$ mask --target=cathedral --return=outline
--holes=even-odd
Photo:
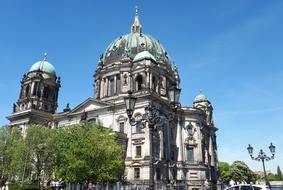
[[[149,184],[152,179],[155,184],[163,183],[175,186],[182,185],[187,189],[197,190],[204,188],[204,183],[207,179],[211,185],[212,189],[216,189],[219,175],[217,154],[216,133],[217,129],[214,124],[213,117],[213,106],[206,96],[201,93],[195,97],[191,106],[183,106],[179,104],[172,108],[169,96],[169,91],[174,85],[179,89],[180,83],[178,69],[161,43],[150,35],[143,33],[137,9],[130,33],[116,38],[99,58],[94,75],[94,92],[93,97],[89,98],[72,109],[67,105],[62,112],[57,112],[59,90],[61,86],[60,80],[54,66],[47,59],[47,53],[43,59],[33,64],[21,80],[19,100],[13,105],[13,112],[8,118],[11,126],[20,127],[24,133],[29,124],[42,124],[54,128],[87,122],[98,123],[105,127],[110,128],[117,133],[118,141],[125,149],[125,169],[123,179],[130,184]],[[140,122],[132,124],[131,120],[140,121],[144,118],[147,105],[153,105],[162,121],[156,124],[155,130],[151,132],[148,123],[144,125]],[[131,114],[132,118],[129,117],[124,100],[130,90],[136,98],[135,108]]]

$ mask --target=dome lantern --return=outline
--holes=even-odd
[[[132,33],[140,33],[138,34],[142,33],[142,26],[139,21],[138,8],[138,6],[136,6],[136,10],[134,22],[132,26]]]

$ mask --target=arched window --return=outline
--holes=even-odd
[[[138,75],[136,78],[135,82],[136,86],[135,84],[136,88],[136,91],[138,91],[142,90],[143,85],[142,87],[143,83],[143,79],[142,75]]]
[[[25,97],[28,97],[30,89],[29,84],[27,87],[26,85],[25,92]]]
[[[115,88],[114,82],[114,78],[113,77],[109,79],[109,88],[110,92],[109,90],[109,96],[113,96],[114,94],[114,86]]]
[[[47,87],[44,87],[43,96],[44,98],[48,99],[50,94],[50,89],[47,85]]]

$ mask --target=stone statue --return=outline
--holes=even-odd
[[[17,106],[14,102],[13,107],[13,112],[14,112],[18,111],[16,110]]]

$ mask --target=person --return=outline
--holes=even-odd
[[[88,186],[87,190],[93,190],[93,185],[90,181],[88,184]]]
[[[206,179],[204,184],[205,188],[205,190],[209,190],[209,188],[210,190],[209,183],[208,179]]]
[[[60,190],[64,190],[65,188],[65,183],[63,179],[60,179],[59,184],[59,188]]]
[[[234,186],[235,184],[235,183],[232,178],[229,183],[230,186]]]
[[[55,181],[53,180],[51,180],[50,185],[52,190],[55,190]]]
[[[0,190],[4,189],[4,180],[2,176],[0,179]]]

